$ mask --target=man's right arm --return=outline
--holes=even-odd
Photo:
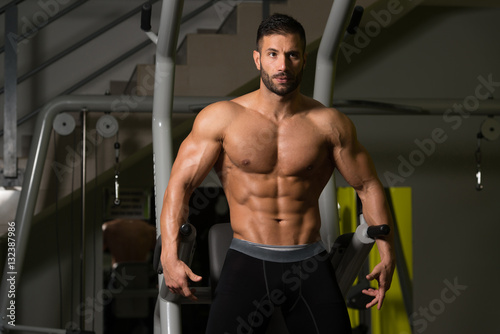
[[[221,151],[224,126],[224,117],[217,116],[223,114],[225,103],[217,103],[206,108],[198,114],[191,132],[182,144],[173,165],[168,185],[163,200],[163,204],[160,219],[162,246],[161,260],[164,272],[165,283],[171,292],[185,296],[191,299],[197,299],[188,287],[188,278],[194,281],[200,281],[201,277],[194,274],[186,264],[178,259],[178,234],[180,226],[187,221],[189,210],[189,199],[192,193],[201,183],[217,160]]]

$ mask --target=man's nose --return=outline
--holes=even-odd
[[[278,70],[283,71],[285,71],[286,70],[288,65],[288,61],[286,57],[284,55],[280,55],[278,59]]]

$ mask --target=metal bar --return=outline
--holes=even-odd
[[[140,50],[152,43],[152,41],[148,39],[138,45],[120,56],[91,74],[82,80],[72,86],[61,93],[61,95],[68,95],[72,93],[83,86],[99,76],[115,66],[116,65]]]
[[[169,177],[172,164],[172,152],[170,132],[171,132],[171,117],[173,102],[173,98],[176,44],[179,30],[180,16],[182,12],[183,0],[164,0],[162,8],[156,56],[155,77],[155,89],[153,109],[153,142],[155,165],[155,170],[161,170],[162,173],[155,173],[155,180],[157,220],[161,211],[163,194],[165,192]]]
[[[24,2],[24,0],[16,0],[7,4],[0,8],[0,15],[6,12],[6,11],[9,7],[18,5],[20,3]]]
[[[340,48],[340,44],[344,38],[345,32],[350,20],[356,0],[340,0],[333,3],[331,10],[318,51],[317,61],[315,73],[314,94],[314,98],[328,107],[332,107],[334,82],[337,63],[337,58]]]
[[[90,110],[95,111],[124,112],[151,112],[153,103],[152,98],[148,97],[141,97],[132,107],[116,96],[60,96],[44,106],[39,113],[33,132],[33,138],[25,172],[22,188],[16,213],[16,245],[15,249],[16,259],[16,284],[20,281],[28,242],[28,238],[30,231],[37,198],[51,134],[52,124],[57,114],[63,111],[79,111],[86,107]],[[8,293],[10,286],[7,280],[7,274],[10,270],[6,260],[0,287],[0,328],[7,324],[8,318],[6,317],[7,307],[9,302]]]
[[[156,219],[157,233],[159,235],[160,227],[159,219],[163,202],[162,200],[169,180],[173,157],[171,120],[174,96],[174,82],[177,41],[182,18],[183,0],[164,0],[162,7],[156,54],[155,73],[155,87],[152,122],[153,150]],[[162,334],[175,334],[182,333],[181,324],[181,311],[180,304],[167,301],[159,297],[160,325]],[[163,280],[159,274],[158,280],[161,285]]]
[[[413,313],[413,287],[412,280],[410,276],[408,265],[405,258],[398,227],[398,222],[396,218],[392,196],[390,189],[385,189],[385,193],[387,198],[388,205],[393,218],[393,225],[394,245],[396,257],[396,268],[401,288],[404,303],[406,312],[409,320],[410,326],[414,326],[411,320],[411,316]]]
[[[17,325],[13,326],[8,325],[4,328],[10,332],[18,331],[25,332],[43,333],[56,334],[66,334],[69,332],[65,329],[46,328],[42,327],[31,326]]]
[[[340,260],[334,266],[338,284],[344,298],[347,298],[348,293],[360,271],[362,266],[371,250],[374,244],[375,240],[366,236],[366,231],[369,227],[362,214],[359,216],[360,222],[347,248],[342,252]]]
[[[262,0],[262,20],[263,20],[267,19],[270,15],[270,0]]]
[[[86,282],[85,278],[86,266],[86,145],[87,137],[86,139],[87,129],[87,110],[85,106],[81,111],[82,123],[82,148],[81,155],[82,159],[81,170],[82,175],[81,176],[81,225],[80,266],[80,302],[81,304],[85,302],[85,286]],[[82,313],[80,316],[80,328],[85,330],[85,317]]]
[[[17,88],[17,40],[8,37],[17,34],[18,14],[17,6],[13,5],[6,9],[5,28],[5,33],[6,49],[4,65],[5,79],[4,119],[4,139],[3,152],[4,164],[3,173],[5,178],[17,178]]]
[[[220,1],[221,0],[211,0],[197,8],[191,12],[185,15],[181,20],[181,24],[186,22],[190,20],[203,12],[207,9],[214,5],[216,3]]]
[[[327,107],[331,106],[333,99],[333,88],[337,57],[341,42],[348,24],[355,4],[355,0],[336,0],[333,4],[330,13],[318,51],[313,97]],[[338,218],[335,180],[334,173],[319,197],[320,214],[322,222],[320,231],[323,243],[329,252],[339,234]]]
[[[18,43],[36,33],[40,30],[56,20],[70,12],[78,7],[84,3],[88,1],[89,0],[78,0],[80,1],[74,3],[58,12],[58,13],[52,16],[45,22],[40,26],[36,26],[31,30],[27,32],[20,36],[15,35],[18,37],[16,39]],[[0,49],[0,54],[5,51],[5,46],[1,46]]]
[[[456,104],[463,104],[464,99],[451,99],[447,98],[439,99],[435,98],[431,99],[399,98],[386,98],[388,99],[365,100],[333,100],[332,105],[337,109],[347,115],[366,116],[403,116],[407,115],[430,116],[443,116],[447,110],[451,108]],[[176,96],[174,102],[174,107],[173,112],[184,112],[186,106],[191,106],[195,112],[199,111],[204,107],[211,103],[223,100],[229,100],[235,97],[190,97]],[[480,101],[480,105],[477,110],[470,113],[470,117],[485,116],[500,116],[500,100],[489,99]],[[19,118],[17,124],[19,126],[38,114],[42,108],[39,108],[34,111],[26,115]],[[4,131],[0,128],[0,136],[4,136]],[[67,94],[71,93],[75,90],[66,90]]]

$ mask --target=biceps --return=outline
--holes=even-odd
[[[201,183],[217,160],[221,150],[221,146],[220,142],[213,140],[201,140],[196,141],[190,136],[188,136],[181,146],[172,168],[171,179],[172,182],[179,182],[188,189],[193,190]]]
[[[342,149],[338,152],[336,159],[337,168],[346,181],[355,189],[359,190],[366,186],[369,183],[377,179],[376,171],[372,160],[365,148],[361,144],[356,144],[355,147]]]

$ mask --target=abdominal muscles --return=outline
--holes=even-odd
[[[227,175],[225,182],[223,182],[230,209],[231,223],[235,233],[235,237],[257,243],[281,245],[304,244],[311,243],[319,240],[320,219],[318,205],[318,198],[323,185],[316,184],[318,180],[306,180],[296,177],[284,177],[270,174],[251,174],[234,171],[237,175]]]

